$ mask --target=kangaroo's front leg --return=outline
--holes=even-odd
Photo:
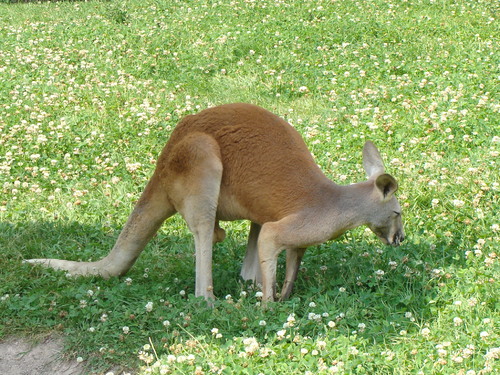
[[[283,248],[278,241],[279,231],[279,223],[270,222],[264,224],[261,229],[258,240],[258,252],[262,277],[262,282],[263,302],[274,301],[276,296],[276,270],[278,257]]]
[[[262,284],[262,278],[259,259],[258,250],[258,239],[261,227],[260,225],[252,222],[250,228],[245,258],[244,258],[240,275],[245,280],[251,281],[256,284]]]
[[[326,235],[318,229],[318,225],[313,216],[306,213],[306,215],[290,215],[276,222],[269,222],[264,224],[261,229],[258,241],[258,247],[263,283],[263,301],[274,301],[276,292],[276,269],[278,256],[282,250],[287,250],[287,256],[286,275],[281,297],[282,300],[288,298],[292,290],[294,282],[296,279],[301,260],[308,245],[323,242]]]
[[[285,279],[281,293],[280,298],[281,301],[288,299],[293,289],[294,282],[296,281],[302,258],[307,248],[294,248],[292,249],[287,249],[286,256],[286,272]]]

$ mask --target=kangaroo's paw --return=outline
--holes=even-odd
[[[40,265],[49,268],[66,271],[72,276],[90,276],[95,275],[100,276],[106,278],[113,276],[117,276],[119,274],[104,268],[100,262],[80,262],[56,259],[30,259],[23,262],[28,263],[36,265]]]

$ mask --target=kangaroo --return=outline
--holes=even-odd
[[[194,237],[196,256],[196,271],[195,294],[209,301],[214,299],[212,271],[212,244],[225,239],[225,231],[219,227],[219,222],[245,219],[251,222],[247,247],[241,271],[242,278],[262,285],[263,301],[274,301],[276,297],[276,271],[278,255],[286,249],[286,271],[280,301],[290,296],[306,248],[336,238],[348,230],[365,224],[386,244],[399,246],[404,237],[400,206],[394,194],[399,186],[394,177],[385,173],[383,161],[375,145],[368,140],[363,146],[363,165],[369,180],[347,186],[340,186],[329,180],[318,167],[299,133],[288,123],[273,113],[254,105],[238,103],[223,105],[207,109],[195,115],[188,115],[179,122],[159,157],[154,173],[137,203],[110,253],[99,261],[81,262],[53,259],[32,259],[27,262],[66,271],[73,275],[99,275],[106,278],[125,274],[132,266],[148,242],[167,218],[178,212],[182,215]]]

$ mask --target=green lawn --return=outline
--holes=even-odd
[[[498,2],[488,0],[326,1],[233,0],[209,1],[130,0],[12,4],[0,2],[0,276],[0,337],[60,332],[66,336],[68,356],[86,362],[89,373],[104,373],[116,363],[128,372],[146,374],[333,374],[488,374],[500,370],[499,264],[500,38]],[[291,300],[262,309],[256,289],[238,279],[249,225],[245,222],[223,223],[228,235],[214,252],[215,293],[219,298],[212,310],[194,296],[194,257],[192,236],[179,216],[168,220],[129,273],[123,278],[69,278],[63,273],[22,264],[22,259],[46,257],[95,260],[107,254],[154,168],[156,158],[179,118],[214,105],[239,101],[256,103],[289,120],[301,133],[320,166],[336,183],[347,184],[365,179],[361,164],[361,151],[365,138],[375,142],[383,154],[388,172],[398,178],[407,239],[400,248],[384,247],[365,227],[353,230],[336,241],[308,249]],[[280,260],[279,275],[283,275],[284,260]]]

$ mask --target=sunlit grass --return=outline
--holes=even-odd
[[[489,1],[279,1],[132,1],[0,4],[0,246],[0,335],[60,331],[66,335],[70,356],[83,359],[93,374],[120,363],[126,371],[141,369],[145,373],[263,373],[472,374],[493,373],[498,369],[498,350],[499,133],[498,5]],[[400,183],[399,199],[403,206],[407,240],[399,249],[383,247],[364,227],[350,232],[337,241],[308,249],[292,300],[262,310],[257,290],[238,280],[248,227],[247,223],[226,223],[227,239],[214,252],[215,293],[219,298],[213,310],[191,296],[194,290],[194,262],[191,236],[182,220],[175,216],[166,223],[130,272],[123,279],[67,278],[63,273],[22,265],[22,259],[44,257],[90,260],[106,255],[153,170],[155,160],[179,118],[210,106],[235,101],[258,103],[285,118],[299,130],[325,173],[338,183],[347,184],[365,179],[361,165],[361,149],[365,139],[373,140],[381,150],[388,170]]]

